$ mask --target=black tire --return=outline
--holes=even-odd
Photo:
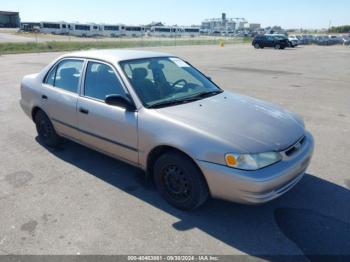
[[[34,118],[34,122],[35,122],[38,135],[39,138],[46,146],[51,147],[57,147],[62,141],[61,137],[57,134],[50,120],[46,114],[41,110],[40,110],[35,114]]]
[[[201,172],[195,164],[188,157],[176,152],[169,152],[160,156],[156,162],[153,169],[154,175],[154,180],[157,188],[160,193],[165,199],[169,203],[175,207],[184,210],[192,210],[203,204],[209,196],[209,192],[207,184]]]
[[[277,49],[281,49],[281,45],[279,44],[275,44],[274,48]]]
[[[254,44],[255,49],[259,49],[260,47],[261,46],[257,43]]]

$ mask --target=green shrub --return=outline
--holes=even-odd
[[[138,47],[147,47],[170,46],[199,45],[219,45],[222,40],[226,44],[246,43],[252,40],[249,38],[240,38],[218,39],[203,38],[203,39],[160,39],[145,40],[141,39],[135,40],[107,41],[71,41],[59,42],[55,41],[45,42],[11,43],[0,43],[0,54],[26,53],[45,52],[68,51],[95,49],[129,48]]]

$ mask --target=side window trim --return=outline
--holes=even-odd
[[[85,95],[85,87],[87,72],[89,63],[96,63],[103,64],[108,66],[112,69],[115,74],[117,78],[120,83],[121,87],[122,87],[126,97],[132,100],[133,104],[134,102],[130,94],[128,89],[127,89],[125,84],[115,67],[111,64],[105,61],[100,60],[96,59],[86,59],[86,61],[84,69],[84,74],[82,75],[81,88],[79,95],[84,98],[94,100],[96,101],[105,103],[105,101],[100,99],[88,96]]]
[[[57,70],[59,65],[58,63],[54,68],[53,71],[54,69],[54,76],[53,83],[53,87],[55,87],[56,81]]]
[[[48,82],[50,74],[54,71],[52,70],[55,70],[54,81],[55,83],[55,79],[58,65],[59,65],[60,61],[63,61],[61,60],[60,60],[56,62],[48,71],[43,79],[42,85],[43,84],[49,85],[51,86]]]

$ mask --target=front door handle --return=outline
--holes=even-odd
[[[84,114],[89,114],[89,111],[87,109],[81,108],[80,107],[79,111]]]
[[[45,95],[42,95],[42,99],[48,100],[47,99],[49,98]]]

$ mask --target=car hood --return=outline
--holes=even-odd
[[[201,133],[206,133],[211,137],[216,137],[220,140],[230,144],[235,152],[246,153],[255,153],[284,150],[293,144],[304,135],[304,124],[301,118],[297,115],[289,112],[277,106],[249,97],[225,91],[218,95],[194,102],[163,108],[157,110],[164,118],[168,118],[183,125],[190,127],[190,130],[197,130]]]

